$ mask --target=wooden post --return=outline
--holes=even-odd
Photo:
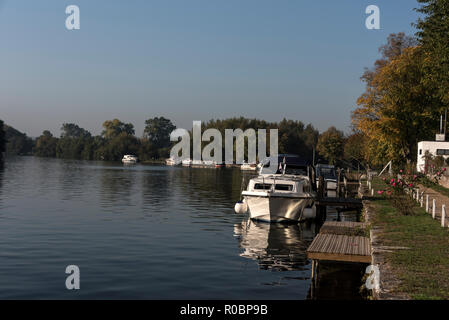
[[[445,217],[446,211],[444,203],[442,206],[442,211],[441,222],[441,226],[444,227],[445,227]]]
[[[374,196],[374,189],[371,189],[371,196]]]
[[[416,201],[419,202],[419,188],[417,188],[416,193]]]
[[[338,168],[338,169],[337,173],[338,171],[337,184],[337,193],[336,195],[339,199],[340,195],[340,191],[341,185],[340,181],[341,177],[341,168]]]
[[[426,195],[426,205],[425,209],[428,214],[429,212],[429,195]]]
[[[436,207],[436,201],[437,200],[433,199],[432,208],[432,218],[435,219]]]
[[[423,207],[423,195],[421,195],[420,198],[420,207]]]

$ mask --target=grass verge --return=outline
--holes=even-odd
[[[384,246],[406,247],[410,249],[398,250],[390,253],[386,253],[386,257],[391,266],[393,272],[401,283],[397,290],[408,295],[414,299],[449,299],[449,229],[441,227],[439,221],[434,220],[421,207],[415,206],[413,215],[401,215],[393,206],[390,199],[375,195],[370,201],[375,213],[372,226],[379,226],[383,230],[379,237]],[[385,183],[379,179],[373,179],[373,186],[381,186]]]

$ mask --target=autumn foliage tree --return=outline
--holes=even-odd
[[[366,160],[373,164],[384,164],[391,159],[396,163],[402,163],[416,160],[416,147],[418,140],[430,139],[435,132],[435,119],[438,119],[440,108],[439,101],[435,94],[435,88],[426,84],[423,80],[425,76],[423,65],[425,57],[421,49],[412,38],[407,37],[402,33],[390,35],[387,45],[380,48],[382,59],[376,61],[374,69],[365,71],[362,79],[366,84],[366,90],[357,101],[358,107],[352,114],[353,126],[367,137],[364,154]]]
[[[329,162],[329,163],[334,165],[343,158],[345,138],[343,132],[336,129],[335,127],[331,126],[328,130],[324,132],[319,136],[317,144],[317,150],[319,154]]]

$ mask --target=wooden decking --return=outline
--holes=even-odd
[[[347,221],[343,222],[331,221],[326,221],[320,229],[320,233],[331,234],[341,235],[356,236],[366,236],[366,224],[362,222],[353,222]]]
[[[364,223],[352,222],[333,222],[329,221],[324,223],[319,234],[315,238],[307,250],[307,254],[308,258],[314,260],[365,263],[371,263],[371,247],[369,237],[364,236],[366,231],[365,230],[366,225]]]
[[[361,208],[363,207],[362,200],[363,199],[350,198],[328,197],[324,197],[322,198],[318,198],[315,202],[317,206],[333,206],[344,207]]]

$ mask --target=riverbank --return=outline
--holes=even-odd
[[[381,299],[449,299],[449,281],[447,277],[449,270],[449,233],[447,228],[441,228],[439,220],[433,220],[430,214],[415,203],[412,215],[403,215],[394,207],[391,199],[375,194],[364,202],[365,208],[365,220],[371,224],[371,234],[373,249],[373,262],[379,265],[381,286],[380,290],[374,298]],[[376,177],[372,183],[374,189],[379,190],[385,187],[384,182]]]

